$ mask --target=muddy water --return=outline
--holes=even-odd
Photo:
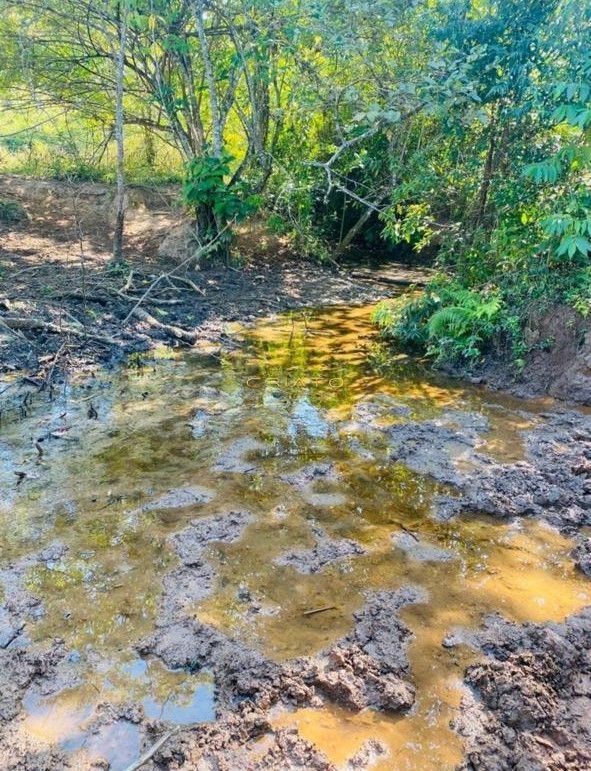
[[[295,724],[339,766],[370,737],[382,739],[392,753],[378,768],[415,769],[454,768],[462,749],[448,723],[460,701],[462,668],[474,657],[467,647],[445,648],[441,642],[456,629],[474,628],[492,611],[517,621],[560,620],[591,601],[588,584],[573,571],[570,542],[546,526],[530,522],[504,524],[478,517],[438,523],[430,515],[432,497],[445,490],[425,475],[388,461],[387,426],[398,421],[436,419],[452,426],[458,412],[475,413],[489,422],[479,434],[479,451],[506,462],[521,458],[523,450],[522,432],[535,425],[546,404],[504,398],[427,376],[419,364],[401,356],[392,361],[375,337],[366,308],[343,308],[284,316],[248,332],[234,331],[243,344],[232,355],[170,357],[164,349],[159,361],[98,378],[89,388],[70,387],[49,403],[39,400],[25,407],[27,416],[6,415],[0,436],[2,578],[6,595],[23,588],[41,599],[45,613],[25,630],[33,645],[58,636],[64,639],[77,666],[77,681],[48,696],[33,693],[26,697],[19,731],[37,746],[56,744],[70,751],[82,769],[89,757],[104,756],[117,770],[138,756],[139,734],[133,723],[121,722],[99,741],[86,730],[100,702],[141,704],[148,716],[186,725],[214,718],[214,687],[208,675],[170,672],[156,661],[142,661],[133,646],[154,628],[163,575],[177,564],[167,539],[197,517],[229,510],[248,510],[254,518],[239,542],[210,546],[209,557],[218,574],[214,593],[189,611],[277,660],[315,653],[346,633],[368,590],[415,584],[425,590],[425,602],[405,608],[402,617],[415,634],[408,652],[418,703],[408,716],[390,718],[368,711],[356,715],[336,707],[276,715],[277,725]],[[319,529],[331,539],[354,539],[365,551],[304,572],[282,562],[282,554],[313,548]],[[312,462],[330,463],[335,474],[311,487],[295,487],[282,477]],[[181,487],[198,491],[189,499],[167,494]],[[472,462],[460,449],[455,460],[459,468]],[[305,611],[329,606],[330,610],[309,616]]]

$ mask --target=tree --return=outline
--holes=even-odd
[[[116,83],[115,112],[115,124],[114,131],[117,147],[116,179],[117,183],[116,200],[116,220],[113,244],[113,262],[122,262],[122,253],[125,218],[124,134],[124,107],[123,103],[124,95],[125,60],[126,50],[128,15],[128,0],[118,0],[118,20],[119,34],[117,51],[115,59],[115,79]]]

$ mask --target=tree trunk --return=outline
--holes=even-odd
[[[194,5],[194,14],[196,23],[197,33],[202,55],[205,75],[209,97],[212,127],[212,147],[214,156],[219,157],[222,155],[223,145],[223,130],[221,122],[217,89],[213,65],[211,58],[203,21],[204,4],[203,0],[195,0]]]
[[[196,212],[194,224],[195,228],[196,239],[200,247],[204,247],[216,240],[215,247],[207,254],[210,259],[222,260],[228,265],[230,254],[231,230],[229,229],[222,233],[223,228],[211,207],[206,205],[200,205]]]
[[[369,219],[376,209],[368,206],[362,213],[356,222],[350,228],[341,240],[335,249],[332,254],[332,260],[337,261],[348,250],[356,236],[360,233],[363,227]],[[383,193],[374,201],[374,207],[379,207],[386,198],[388,193]]]
[[[496,149],[496,141],[498,113],[492,117],[490,128],[489,142],[483,171],[483,175],[478,196],[478,201],[474,219],[474,225],[476,229],[481,225],[485,217],[490,189],[494,170],[494,161]]]
[[[119,31],[118,46],[115,58],[116,76],[115,121],[114,131],[117,148],[116,177],[116,221],[113,242],[113,253],[112,258],[113,262],[121,262],[122,258],[124,227],[125,223],[125,186],[124,163],[124,120],[123,107],[126,39],[127,35],[127,6],[128,0],[120,0],[118,8],[118,27]]]

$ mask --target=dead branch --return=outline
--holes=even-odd
[[[49,322],[34,318],[10,317],[1,317],[0,323],[14,331],[31,330],[41,330],[55,334],[69,334],[97,341],[109,345],[116,346],[120,346],[121,342],[111,337],[89,332],[84,329],[80,329],[70,326],[62,326]]]
[[[211,242],[201,247],[193,254],[188,257],[172,269],[156,277],[148,287],[139,299],[136,304],[129,312],[123,320],[123,325],[127,322],[139,307],[160,282],[174,276],[175,273],[190,262],[204,256],[213,250],[219,240],[223,235],[234,223],[234,218],[222,228]]]
[[[135,316],[155,328],[163,331],[174,338],[191,345],[195,343],[197,338],[197,334],[176,326],[163,323],[141,308],[137,307],[131,311]]]
[[[136,761],[126,768],[125,771],[136,771],[146,764],[167,741],[181,729],[177,726],[165,734]]]
[[[175,299],[155,298],[147,298],[144,302],[154,305],[165,305],[170,306],[179,305],[183,303],[182,299]],[[137,302],[138,298],[133,296],[128,295],[124,293],[120,290],[117,290],[117,295],[123,299],[127,301],[133,302]]]
[[[205,290],[197,286],[191,279],[185,277],[175,276],[171,277],[176,281],[187,285],[194,291],[200,295],[205,296],[206,294]]]
[[[336,609],[336,606],[332,605],[328,605],[316,608],[305,611],[301,614],[304,616],[309,616],[325,612]]]
[[[131,289],[133,281],[134,271],[135,270],[131,269],[124,285],[119,292],[125,293]]]

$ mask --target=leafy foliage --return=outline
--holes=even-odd
[[[231,187],[226,184],[226,179],[230,173],[230,165],[232,158],[229,154],[224,152],[220,157],[210,156],[204,156],[192,159],[187,166],[186,176],[183,186],[183,199],[186,206],[196,211],[203,207],[211,209],[219,220],[224,223],[231,220],[239,221],[245,218],[255,210],[257,199],[253,196],[248,196],[243,185]]]
[[[439,279],[420,295],[409,300],[404,297],[389,303],[382,303],[375,312],[374,319],[383,329],[386,335],[397,342],[408,347],[421,347],[438,361],[475,361],[481,357],[500,328],[502,303],[497,291],[479,292],[466,289],[455,282]]]
[[[521,328],[534,310],[565,301],[584,314],[591,308],[591,62],[588,46],[591,29],[591,4],[571,0],[259,0],[126,0],[129,31],[125,64],[125,121],[127,172],[132,180],[183,179],[183,200],[193,216],[200,239],[230,238],[230,225],[260,208],[270,227],[289,241],[295,254],[338,261],[352,249],[403,257],[412,249],[434,263],[446,281],[436,280],[422,297],[412,296],[377,314],[397,340],[437,357],[475,361],[492,346],[507,346],[516,361],[524,356]],[[7,109],[6,136],[0,138],[0,164],[6,170],[73,178],[113,178],[113,58],[117,47],[120,0],[0,0],[0,29],[5,65],[0,74],[0,95]]]

